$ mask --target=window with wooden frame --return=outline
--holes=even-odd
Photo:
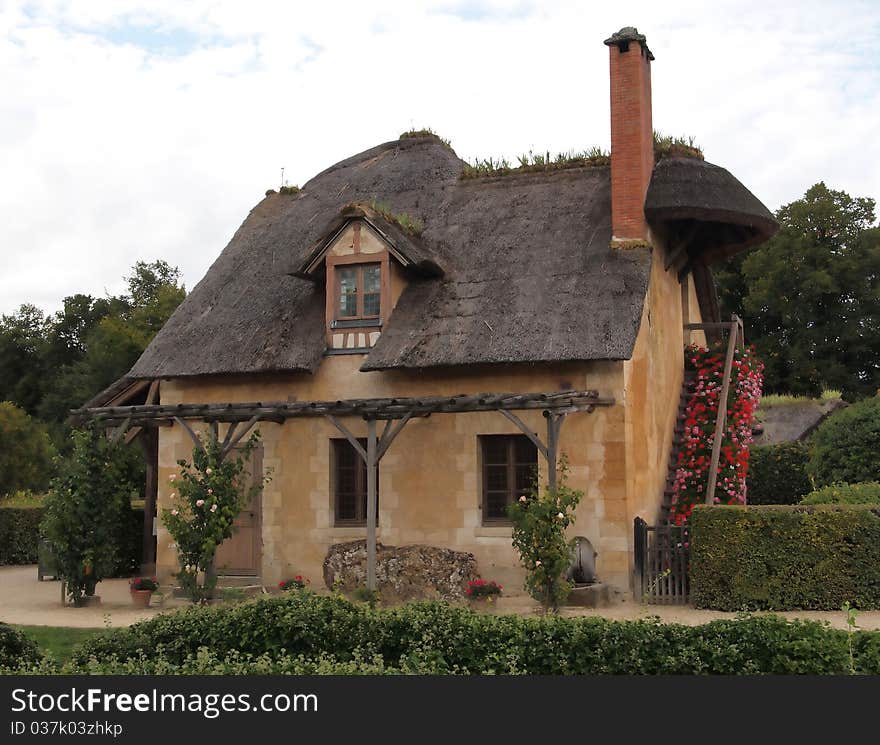
[[[366,464],[348,440],[343,438],[331,439],[331,485],[333,497],[334,521],[336,525],[366,525],[367,477]],[[357,440],[365,450],[367,446],[366,438]],[[377,476],[377,498],[378,496],[378,474]],[[377,519],[378,517],[378,498],[377,500]]]
[[[524,435],[484,435],[479,437],[482,471],[482,511],[484,524],[510,524],[507,515],[507,506],[521,497],[530,493],[537,477],[538,459],[538,451],[533,442]]]
[[[337,299],[335,311],[335,320],[349,320],[379,318],[381,309],[381,265],[377,263],[365,263],[367,264],[338,265],[335,271],[337,282]]]

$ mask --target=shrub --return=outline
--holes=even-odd
[[[170,494],[171,507],[162,510],[162,520],[176,543],[180,570],[176,575],[183,589],[193,602],[203,602],[212,595],[216,580],[213,570],[214,557],[220,544],[232,535],[235,521],[243,505],[252,494],[262,488],[263,481],[246,493],[241,484],[246,462],[260,435],[255,432],[248,440],[240,456],[226,456],[223,451],[223,444],[213,435],[204,443],[194,447],[192,464],[179,459],[180,479],[176,473],[170,477],[180,494]]]
[[[542,492],[536,484],[529,496],[523,496],[508,506],[508,515],[513,525],[512,542],[526,571],[525,589],[548,610],[555,612],[569,594],[573,585],[563,577],[570,566],[574,541],[566,539],[565,531],[574,521],[574,511],[584,493],[565,486],[566,467],[562,463],[560,485],[555,489],[545,488]]]
[[[767,609],[779,610],[800,609],[838,610],[846,600],[861,609],[880,608],[880,511],[863,506],[780,506],[742,507],[720,506],[695,510],[691,522],[691,578],[693,603],[697,607],[722,610]]]
[[[37,644],[20,631],[7,624],[0,622],[0,668],[36,664],[42,659],[42,655]]]
[[[59,472],[45,501],[45,516],[42,527],[60,574],[66,584],[66,590],[75,604],[82,604],[85,598],[94,594],[95,586],[104,578],[113,575],[120,561],[119,537],[134,487],[126,477],[124,455],[119,453],[121,446],[111,444],[100,430],[93,426],[89,430],[72,433],[73,453],[60,465]]]
[[[487,597],[500,596],[502,592],[502,586],[493,581],[487,581],[482,579],[470,580],[464,594],[471,599]]]
[[[40,537],[40,524],[43,514],[43,510],[39,508],[13,508],[0,506],[0,565],[20,565],[37,563]]]
[[[823,487],[808,494],[800,503],[804,505],[831,504],[880,504],[880,483],[875,481],[852,484],[841,483]]]
[[[752,447],[750,453],[748,480],[747,503],[754,505],[779,504],[797,504],[813,488],[807,472],[807,466],[809,459],[809,449],[805,443],[796,441],[763,446]]]
[[[310,582],[308,579],[304,579],[301,575],[297,575],[292,578],[280,581],[279,584],[279,589],[283,591],[298,590],[304,589]]]
[[[55,452],[44,425],[10,402],[0,402],[0,496],[20,490],[42,491],[47,487],[52,476]]]
[[[809,464],[809,472],[817,487],[839,482],[852,483],[880,481],[880,397],[874,397],[856,403],[829,416],[817,429],[813,437],[812,455]]]
[[[322,597],[308,591],[257,599],[229,608],[197,607],[161,616],[87,640],[75,652],[65,672],[165,674],[250,673],[366,673],[477,674],[500,673],[541,674],[843,674],[850,670],[848,634],[811,620],[790,622],[775,615],[716,621],[696,627],[660,623],[658,619],[620,622],[599,618],[493,616],[442,603],[416,603],[388,610],[373,610],[338,597]],[[854,666],[858,672],[880,673],[880,632],[857,632],[854,637]]]

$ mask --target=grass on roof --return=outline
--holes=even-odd
[[[605,167],[610,165],[610,153],[598,147],[593,147],[588,150],[561,152],[552,157],[550,152],[536,153],[531,150],[526,154],[520,155],[515,164],[504,158],[477,158],[474,162],[466,164],[461,175],[462,179],[503,176],[514,174],[547,172],[571,168],[588,167]],[[702,150],[696,145],[693,137],[676,137],[668,136],[656,131],[653,133],[655,162],[670,157],[683,157],[704,160]]]
[[[821,404],[831,400],[836,400],[842,397],[841,391],[836,389],[829,389],[823,391],[819,399],[809,397],[789,394],[768,394],[761,397],[760,404],[760,408],[767,409],[778,407],[802,404],[817,403]]]
[[[370,203],[371,208],[382,216],[387,221],[395,224],[408,234],[418,237],[422,234],[424,227],[423,223],[418,218],[411,216],[406,212],[395,213],[391,207],[386,203],[373,200]]]
[[[440,136],[430,128],[415,129],[411,129],[404,132],[399,135],[399,139],[421,138],[428,137],[434,138],[442,143],[446,147],[452,151],[450,140]]]

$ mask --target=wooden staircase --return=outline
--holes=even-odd
[[[683,441],[684,431],[685,411],[696,380],[696,374],[686,370],[680,393],[678,411],[676,417],[674,431],[668,463],[666,484],[665,484],[658,522],[657,525],[664,525],[669,523],[671,515],[673,491],[673,487],[680,449]]]

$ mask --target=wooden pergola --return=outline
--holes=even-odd
[[[549,393],[485,393],[473,395],[435,396],[412,398],[382,398],[312,401],[158,405],[111,406],[77,409],[73,416],[90,418],[112,431],[111,436],[118,440],[135,428],[151,428],[178,425],[186,431],[197,447],[203,447],[201,440],[189,424],[195,421],[208,423],[215,438],[219,438],[219,423],[229,424],[222,445],[224,458],[259,422],[266,421],[282,424],[292,418],[323,417],[345,436],[366,466],[367,478],[367,589],[374,590],[376,585],[376,531],[378,466],[394,440],[411,419],[428,417],[433,415],[496,411],[509,420],[532,441],[547,463],[549,488],[557,487],[559,437],[562,424],[569,414],[614,405],[614,398],[601,398],[596,390],[578,391],[569,390]],[[541,410],[546,420],[547,433],[543,441],[515,412]],[[362,446],[355,434],[340,420],[344,417],[358,417],[365,421],[367,428],[366,447]],[[385,421],[380,434],[378,421]]]

